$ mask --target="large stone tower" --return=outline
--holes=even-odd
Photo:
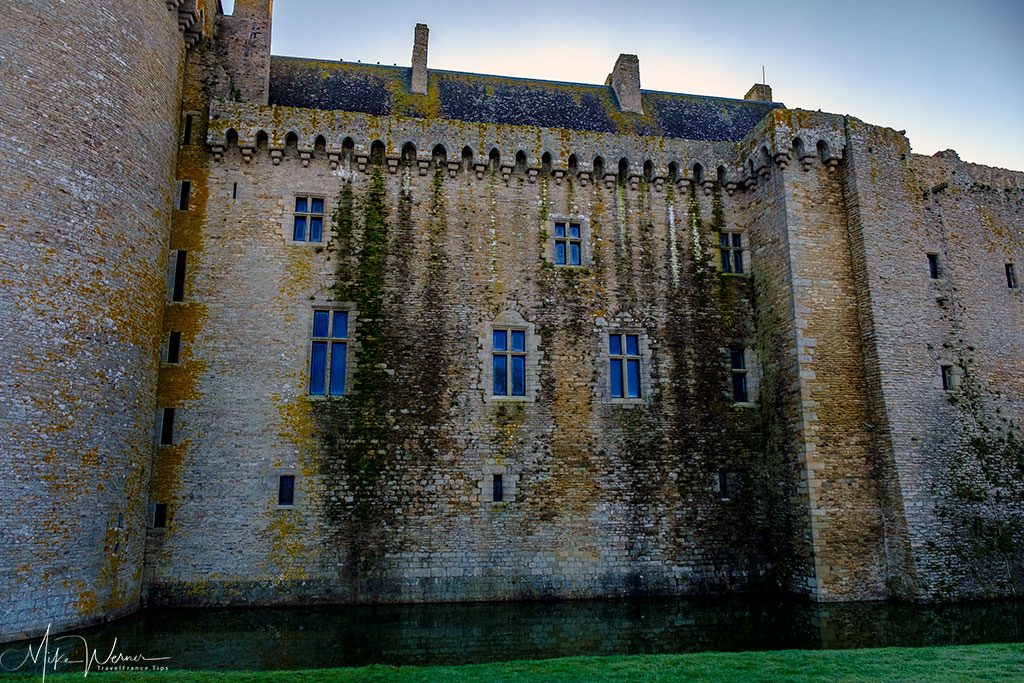
[[[153,435],[159,335],[163,297],[184,56],[214,15],[204,0],[121,2],[114,0],[8,3],[0,13],[0,279],[0,455],[4,473],[0,494],[8,502],[0,513],[3,551],[0,555],[0,640],[97,621],[134,610],[139,600]]]

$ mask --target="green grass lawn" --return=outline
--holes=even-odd
[[[131,681],[181,683],[276,682],[451,681],[478,681],[491,683],[504,681],[677,681],[694,679],[712,681],[943,681],[1024,680],[1024,643],[942,647],[845,650],[807,650],[729,653],[718,652],[676,655],[648,655],[601,657],[583,657],[456,666],[416,667],[373,666],[357,668],[262,672],[212,672],[182,671],[162,673],[90,673],[88,680],[96,679],[104,683]],[[84,678],[79,674],[47,675],[47,681],[64,683]],[[38,680],[38,676],[0,676],[0,682]]]

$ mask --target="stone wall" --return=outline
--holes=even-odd
[[[0,215],[0,441],[3,551],[0,555],[0,640],[82,625],[136,609],[140,594],[164,263],[178,125],[180,66],[184,48],[178,13],[163,2],[130,3],[100,1],[7,3],[0,15]]]
[[[167,488],[154,487],[154,500],[170,505],[169,527],[150,535],[149,596],[153,603],[448,600],[757,590],[766,587],[766,528],[758,405],[733,406],[729,395],[728,348],[754,339],[751,280],[717,273],[716,229],[740,226],[737,205],[723,192],[629,173],[641,160],[597,183],[499,161],[478,171],[474,154],[463,163],[457,153],[466,144],[502,140],[503,158],[516,157],[508,141],[537,135],[537,130],[472,125],[474,140],[460,123],[431,122],[429,131],[456,153],[445,158],[401,148],[407,130],[429,151],[421,122],[350,115],[346,129],[325,130],[332,140],[354,139],[332,159],[330,149],[308,144],[303,112],[216,102],[209,130],[217,155],[204,166],[206,203],[187,241],[190,250],[186,308],[203,311],[174,372],[190,378],[190,392],[175,395],[177,444],[157,448],[157,470],[166,462]],[[328,400],[307,396],[312,310],[337,303],[351,312],[347,396]],[[530,330],[527,401],[490,400],[490,325],[503,322]],[[644,398],[629,405],[608,400],[608,330],[641,335]],[[324,197],[331,219],[322,245],[291,242],[291,218],[296,194]],[[551,264],[551,230],[556,217],[581,220],[587,245],[584,268],[561,268]],[[215,130],[267,130],[269,150],[247,135],[220,151]],[[582,144],[640,155],[635,140],[579,135]],[[298,490],[294,508],[277,507],[277,479],[294,473]],[[514,487],[505,503],[488,502],[490,473]],[[719,471],[737,490],[722,501]],[[388,144],[373,152],[372,136],[386,129]],[[290,129],[303,131],[297,145],[284,144]]]

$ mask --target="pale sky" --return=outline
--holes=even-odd
[[[741,98],[765,68],[775,99],[789,106],[852,115],[869,123],[905,130],[916,153],[928,154],[952,147],[964,160],[1024,171],[1024,0],[846,0],[842,2],[782,0],[674,1],[537,0],[424,2],[410,0],[343,2],[316,0],[277,0],[273,11],[273,54],[409,66],[415,24],[422,21],[430,26],[428,68],[598,84],[603,83],[619,53],[636,53],[640,60],[643,89]]]

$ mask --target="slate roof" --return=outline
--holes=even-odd
[[[352,111],[381,116],[391,114],[424,118],[438,117],[463,121],[561,128],[573,130],[652,135],[695,140],[733,141],[741,139],[772,109],[782,104],[642,90],[644,115],[620,112],[612,87],[485,75],[430,69],[427,95],[410,94],[411,68],[273,56],[271,60],[269,104],[305,108]]]

